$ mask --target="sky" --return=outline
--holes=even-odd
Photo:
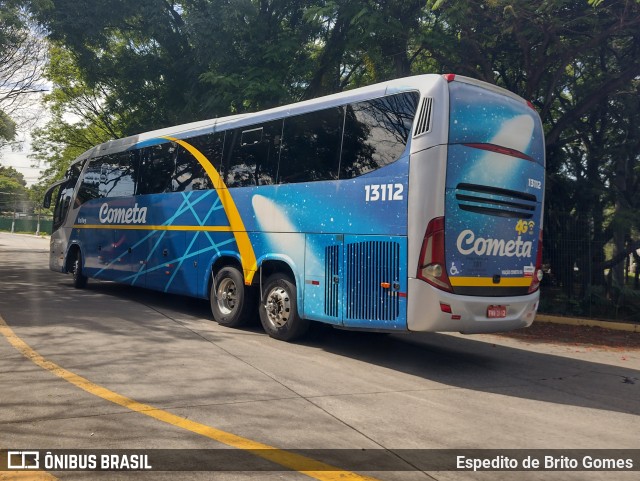
[[[30,158],[34,153],[32,147],[31,130],[44,126],[50,117],[49,113],[40,101],[40,95],[39,93],[28,102],[25,103],[19,115],[29,119],[36,119],[33,121],[29,120],[20,127],[17,133],[18,147],[13,149],[9,146],[0,149],[0,165],[7,167],[13,167],[24,175],[26,181],[28,186],[38,183],[39,177],[46,166],[34,167],[35,161]],[[46,84],[42,92],[46,92],[51,88]]]
[[[29,157],[32,153],[30,138],[30,135],[25,141],[20,151],[13,152],[9,147],[3,148],[0,157],[0,165],[7,167],[13,167],[24,175],[28,187],[29,186],[38,182],[42,168],[35,168],[31,166],[35,163]]]

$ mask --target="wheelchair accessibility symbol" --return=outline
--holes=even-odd
[[[450,271],[449,271],[452,276],[459,274],[459,271],[454,262],[451,263]]]

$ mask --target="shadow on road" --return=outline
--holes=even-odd
[[[482,337],[461,337],[435,333],[392,335],[342,331],[320,326],[301,345],[402,373],[423,378],[448,386],[495,393],[526,399],[625,413],[640,414],[640,371],[608,364],[493,344]],[[193,332],[177,329],[174,323],[165,322],[174,314],[201,319],[211,319],[207,301],[166,294],[104,282],[91,282],[86,290],[76,290],[71,287],[71,279],[42,268],[28,268],[17,259],[8,259],[5,253],[0,264],[0,312],[11,326],[56,326],[50,332],[52,342],[64,342],[64,328],[97,330],[112,336],[114,344],[128,336],[144,336],[147,342],[169,345],[178,336],[193,337]],[[137,328],[129,331],[109,325],[116,304],[132,303],[125,312],[140,313],[139,319],[126,319]],[[215,343],[216,338],[244,333],[254,336],[262,332],[258,326],[240,330],[217,331],[206,337]]]

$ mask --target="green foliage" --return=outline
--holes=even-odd
[[[120,112],[106,106],[108,91],[103,87],[90,84],[86,79],[84,73],[79,67],[72,53],[62,46],[52,44],[49,53],[49,62],[44,74],[54,85],[52,92],[44,97],[45,103],[49,106],[52,116],[45,126],[34,131],[33,138],[34,159],[48,166],[45,172],[45,181],[50,182],[61,177],[71,161],[83,152],[104,141],[123,136],[123,118],[127,116],[127,111]]]
[[[24,26],[18,10],[13,1],[0,0],[0,64],[2,64],[8,61],[7,55],[15,46],[20,40],[19,31]],[[14,140],[16,133],[16,125],[9,115],[2,109],[6,94],[3,91],[9,92],[11,87],[12,79],[8,78],[8,72],[4,73],[4,68],[0,66],[0,146],[2,141],[9,141]]]
[[[21,173],[12,167],[8,167],[0,166],[0,176],[4,178],[9,179],[16,183],[18,185],[22,187],[26,187],[26,182],[22,173]]]
[[[20,30],[24,25],[24,20],[20,13],[19,1],[11,0],[0,0],[0,52],[19,41],[20,37]]]
[[[12,167],[8,167],[0,166],[0,212],[5,211],[10,211],[17,207],[19,203],[25,200],[27,196],[26,182],[22,174]]]
[[[16,134],[16,124],[7,114],[0,110],[0,140],[4,139],[5,140],[9,141],[14,139]]]

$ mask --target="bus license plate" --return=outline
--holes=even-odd
[[[494,319],[501,318],[505,318],[507,314],[507,307],[503,305],[490,305],[487,310],[487,318]]]

